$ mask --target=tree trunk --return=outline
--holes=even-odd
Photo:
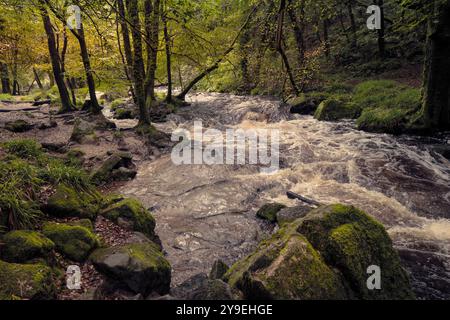
[[[167,21],[167,16],[166,18],[167,10],[163,15],[164,32],[165,48],[166,56],[166,60],[167,66],[166,64],[167,71],[168,87],[166,100],[169,104],[172,100],[172,82],[171,61],[170,39],[170,38],[168,30]]]
[[[134,51],[133,62],[133,79],[135,91],[136,99],[139,109],[140,114],[139,121],[139,125],[149,125],[150,123],[149,111],[146,105],[145,101],[144,78],[145,77],[143,55],[142,50],[141,27],[138,9],[138,0],[128,0],[128,9],[130,20],[133,26],[132,30],[133,46]]]
[[[117,0],[119,16],[118,17],[119,23],[120,23],[123,42],[123,46],[125,55],[126,69],[127,76],[131,78],[133,66],[133,62],[131,45],[130,38],[129,30],[127,22],[125,21],[126,13],[124,4],[123,0]]]
[[[39,89],[43,90],[43,86],[37,71],[33,66],[33,70],[34,78],[39,88]]]
[[[441,129],[446,130],[450,129],[450,33],[450,2],[446,1],[445,3],[434,1],[434,12],[429,18],[428,25],[427,46],[424,70],[424,83],[422,113],[422,119],[426,128],[433,129]]]
[[[71,94],[72,100],[73,105],[76,106],[77,102],[76,101],[76,96],[71,82],[69,78],[66,73],[65,66],[65,59],[67,51],[68,43],[68,39],[66,31],[64,28],[63,33],[63,47],[61,53],[61,71],[64,76],[64,78]]]
[[[13,90],[12,95],[17,96],[15,95],[20,95],[20,88],[18,82],[17,75],[18,77],[18,60],[17,62],[18,56],[18,52],[17,41],[15,44],[15,47],[13,51],[13,66],[12,70],[13,82]]]
[[[329,36],[329,32],[328,27],[329,29],[329,23],[328,19],[324,19],[323,22],[324,43],[324,45],[325,55],[328,59],[330,55],[330,49]]]
[[[289,17],[293,26],[294,34],[296,42],[300,65],[304,65],[304,61],[305,45],[303,36],[304,24],[304,0],[300,1],[300,10],[301,14],[300,19],[298,17],[293,6],[292,0],[289,0],[289,4],[287,10]]]
[[[10,80],[8,71],[8,67],[6,63],[4,63],[0,62],[1,84],[2,82],[2,93],[7,94],[11,94]]]
[[[60,63],[58,50],[57,50],[55,37],[50,18],[46,9],[44,0],[39,0],[39,7],[44,26],[45,31],[47,36],[49,52],[53,71],[53,77],[57,85],[59,92],[62,106],[61,111],[66,112],[72,111],[74,108],[70,100],[68,92],[62,75]]]
[[[146,101],[148,107],[151,107],[151,102],[155,100],[155,78],[157,66],[157,59],[159,43],[159,22],[161,14],[161,4],[160,0],[154,0],[153,4],[151,0],[146,0],[145,5],[145,19],[147,39],[147,71],[145,83]]]
[[[358,42],[357,39],[357,28],[355,18],[353,11],[353,0],[348,0],[347,3],[347,9],[349,17],[351,27],[352,41],[352,47],[357,47]]]

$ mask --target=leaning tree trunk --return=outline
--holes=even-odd
[[[135,91],[136,99],[139,109],[140,116],[139,117],[139,125],[142,126],[146,125],[150,125],[150,120],[149,111],[146,106],[145,100],[144,79],[145,78],[142,43],[141,34],[141,27],[138,8],[138,0],[128,0],[128,7],[130,20],[133,26],[132,30],[133,46],[134,51],[133,62],[133,79]]]
[[[36,68],[33,67],[33,72],[35,80],[39,88],[39,89],[43,90],[43,86],[38,73],[36,69]]]
[[[7,94],[11,94],[10,77],[9,79],[8,67],[6,63],[4,63],[0,62],[0,72],[2,87],[2,93]]]
[[[434,1],[434,13],[429,18],[428,24],[427,45],[424,73],[422,116],[425,127],[431,129],[450,129],[450,37],[450,1]]]
[[[303,34],[304,26],[304,0],[300,1],[300,19],[297,15],[294,7],[293,0],[289,0],[289,3],[287,7],[287,11],[292,24],[295,38],[297,46],[298,54],[300,65],[304,65],[305,45]]]
[[[53,71],[53,78],[57,85],[59,92],[62,106],[61,111],[66,112],[72,111],[74,108],[70,100],[69,94],[66,86],[64,80],[61,70],[59,55],[56,45],[56,41],[50,18],[46,9],[44,0],[39,1],[41,15],[43,22],[45,31],[47,36],[49,52]]]

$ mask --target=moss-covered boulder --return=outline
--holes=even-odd
[[[131,153],[121,152],[117,152],[108,157],[103,163],[93,170],[93,172],[91,176],[91,180],[95,183],[99,185],[114,180],[113,172],[120,168],[133,168],[132,157]]]
[[[254,253],[233,265],[225,276],[225,280],[232,286],[242,291],[244,298],[260,300],[267,299],[297,299],[301,300],[312,299],[347,299],[347,293],[339,276],[328,266],[320,255],[304,237],[296,232],[297,224],[291,224],[281,229],[272,238],[261,243]]]
[[[307,115],[313,115],[317,109],[319,104],[324,100],[317,97],[313,97],[303,94],[297,97],[294,97],[288,100],[287,103],[290,107],[290,113],[296,114]]]
[[[171,290],[171,293],[174,298],[182,300],[233,300],[234,298],[232,290],[228,284],[219,279],[211,279],[205,274],[201,273],[194,276],[184,282]]]
[[[256,214],[259,218],[267,220],[271,222],[276,222],[277,220],[276,215],[278,212],[286,207],[285,205],[277,203],[269,203],[264,205],[258,210]]]
[[[282,226],[285,224],[293,222],[298,219],[302,218],[308,214],[313,208],[307,205],[298,205],[300,206],[284,208],[277,212],[276,215],[276,220],[278,224],[278,225]]]
[[[50,215],[57,217],[73,217],[86,218],[94,220],[99,212],[101,199],[100,195],[94,192],[88,192],[76,189],[70,186],[63,184],[58,185],[54,194],[48,199],[47,203],[42,207],[42,211]]]
[[[54,299],[56,295],[55,282],[54,276],[50,268],[41,264],[16,264],[0,261],[0,300],[34,299],[39,299],[43,300],[50,299]]]
[[[156,238],[155,231],[155,220],[148,210],[144,208],[142,204],[138,200],[127,198],[115,203],[102,211],[101,215],[116,223],[129,228],[135,231],[141,232],[152,240]]]
[[[407,274],[401,266],[397,252],[393,249],[391,239],[382,225],[362,211],[351,206],[337,205],[330,205],[314,210],[303,219],[297,230],[299,233],[303,234],[316,249],[320,251],[326,262],[331,266],[340,270],[349,286],[357,298],[364,299],[414,299]],[[381,267],[381,290],[369,290],[367,286],[368,273],[367,269],[373,265]]]
[[[213,280],[216,279],[222,279],[223,277],[229,269],[228,265],[226,264],[221,260],[217,260],[214,262],[209,275],[209,278]]]
[[[71,225],[50,222],[43,225],[43,233],[55,243],[57,251],[64,255],[66,257],[74,261],[81,262],[85,261],[91,252],[98,247],[99,241],[96,235],[89,229],[79,225]]]
[[[150,243],[131,244],[115,248],[99,249],[92,253],[90,259],[97,270],[123,285],[134,292],[146,296],[154,292],[163,295],[169,293],[171,278],[171,268],[170,263],[166,260],[156,244],[149,242]]]
[[[22,133],[31,130],[34,126],[26,121],[24,120],[17,120],[15,121],[7,122],[5,125],[5,129],[12,132],[17,133]]]
[[[47,262],[51,257],[52,250],[54,249],[55,245],[51,240],[40,233],[33,231],[20,230],[10,232],[5,235],[2,240],[3,244],[0,248],[0,254],[2,259],[8,262],[19,263],[27,263],[42,259]]]
[[[96,126],[94,122],[89,122],[78,117],[75,121],[73,130],[71,135],[70,140],[79,143],[83,143],[88,140],[92,140],[92,139],[95,134],[95,130]]]
[[[336,121],[342,119],[353,119],[358,117],[361,112],[361,108],[354,104],[350,102],[346,102],[334,99],[327,99],[320,104],[315,113],[314,116],[317,120],[324,121]]]

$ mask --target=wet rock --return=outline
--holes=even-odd
[[[314,116],[317,120],[324,121],[335,121],[343,119],[352,119],[356,118],[360,115],[361,111],[360,107],[354,104],[332,99],[329,99],[322,102],[317,109]]]
[[[313,115],[315,111],[316,111],[318,106],[322,101],[323,100],[318,100],[317,98],[313,98],[303,95],[301,96],[292,98],[287,101],[287,103],[290,107],[290,113],[294,114],[309,115]]]
[[[93,172],[91,176],[92,181],[97,184],[102,184],[114,180],[115,177],[119,177],[122,178],[125,176],[129,177],[133,175],[131,171],[117,171],[118,169],[123,168],[132,170],[134,166],[132,162],[132,154],[125,152],[116,152],[109,157],[97,168]],[[116,169],[115,176],[113,173]]]
[[[0,261],[0,300],[34,299],[38,299],[42,300],[53,299],[56,297],[55,279],[51,269],[45,265],[39,264],[16,264]]]
[[[441,155],[445,158],[449,160],[450,160],[450,144],[443,144],[441,145],[436,145],[432,147],[432,150],[436,153],[440,154]]]
[[[246,298],[262,299],[414,299],[406,272],[402,269],[398,255],[392,247],[391,241],[383,226],[357,208],[340,205],[330,205],[313,210],[304,217],[284,225],[271,239],[262,242],[254,253],[232,266],[224,277],[231,286],[241,290]],[[382,271],[381,290],[369,290],[367,286],[367,268],[373,265],[379,266]]]
[[[135,293],[139,293],[146,296],[153,292],[163,295],[169,293],[171,277],[171,267],[168,261],[164,257],[158,246],[150,242],[151,243],[131,244],[115,248],[98,249],[91,255],[90,259],[97,270],[102,273],[120,283]]]
[[[15,121],[7,122],[5,125],[5,129],[12,132],[17,133],[21,133],[26,132],[32,129],[33,129],[34,125],[31,124],[24,120],[17,120]]]
[[[219,279],[210,280],[206,274],[198,274],[187,280],[180,285],[175,288],[171,292],[172,296],[178,299],[189,300],[233,300],[233,296],[232,291],[228,284]]]
[[[284,208],[277,212],[276,217],[277,223],[281,226],[285,225],[283,224],[294,222],[294,221],[307,215],[314,208],[306,205],[299,205],[299,206],[287,208]]]
[[[216,279],[222,279],[224,275],[225,275],[229,268],[222,260],[216,260],[213,265],[209,275],[209,278],[213,280]]]
[[[256,214],[259,218],[267,220],[274,223],[277,219],[276,215],[281,209],[286,208],[286,206],[282,204],[276,203],[270,203],[264,205],[258,210]]]
[[[66,257],[74,261],[81,262],[85,261],[91,252],[99,246],[99,241],[96,235],[90,230],[82,226],[54,223],[46,223],[43,227],[43,233],[55,243],[57,251],[64,255]]]
[[[78,190],[64,184],[58,185],[54,194],[48,199],[47,203],[42,207],[42,211],[50,215],[57,217],[72,217],[87,218],[92,220],[96,218],[98,212],[99,212],[101,196],[93,192],[88,193],[88,192]]]
[[[130,169],[123,167],[119,167],[121,168],[116,169],[111,172],[111,179],[115,181],[127,181],[131,180],[135,178],[137,174],[137,171],[132,169]]]
[[[138,200],[132,199],[124,199],[120,201],[113,204],[101,212],[101,215],[110,220],[116,223],[120,222],[122,226],[127,226],[131,229],[135,231],[141,232],[147,236],[150,240],[156,239],[155,230],[155,220],[148,210],[146,210]]]
[[[348,286],[356,297],[362,299],[410,299],[414,298],[410,285],[408,275],[401,266],[399,256],[392,246],[392,241],[382,225],[378,222],[360,210],[350,206],[338,205],[332,205],[319,208],[313,211],[304,218],[298,226],[297,231],[305,236],[315,249],[319,251],[329,265],[340,270]],[[372,265],[379,266],[382,271],[381,290],[369,290],[366,283],[367,279],[367,268]]]
[[[49,261],[51,257],[52,251],[56,245],[51,240],[40,233],[33,231],[20,230],[10,232],[5,235],[2,240],[3,244],[0,251],[1,257],[4,261],[15,263],[27,263],[34,262],[39,259],[45,261]]]

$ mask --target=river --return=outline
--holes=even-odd
[[[261,173],[256,165],[174,165],[169,154],[152,161],[140,163],[138,177],[120,188],[123,194],[136,197],[152,210],[157,222],[157,230],[173,269],[173,286],[200,272],[208,272],[215,260],[220,259],[230,264],[251,252],[259,242],[272,232],[271,227],[256,218],[255,213],[260,206],[268,202],[279,202],[293,207],[297,201],[286,198],[286,191],[292,191],[323,203],[342,203],[354,205],[364,210],[384,224],[401,256],[405,268],[410,272],[418,298],[450,299],[450,162],[431,150],[432,144],[446,142],[430,138],[367,133],[356,130],[353,122],[319,122],[309,116],[293,116],[277,99],[265,97],[235,96],[227,94],[199,93],[187,97],[192,106],[182,108],[174,115],[169,116],[167,122],[155,125],[161,130],[170,133],[180,127],[192,130],[194,120],[201,120],[204,127],[222,130],[230,128],[279,130],[280,136],[280,170],[272,175]]]

